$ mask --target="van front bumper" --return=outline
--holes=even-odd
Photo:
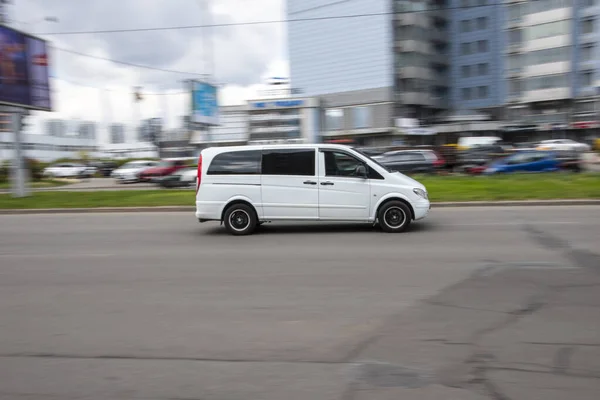
[[[413,205],[414,211],[414,220],[420,220],[424,218],[428,215],[431,208],[431,203],[427,200],[424,199]]]

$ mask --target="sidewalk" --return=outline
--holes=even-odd
[[[424,302],[389,323],[375,339],[365,345],[355,359],[355,383],[348,398],[355,400],[413,399],[426,400],[468,400],[472,399],[525,400],[588,400],[597,399],[600,392],[600,274],[587,269],[571,268],[558,269],[541,266],[510,266],[496,265]],[[590,266],[598,261],[592,254],[585,262]]]

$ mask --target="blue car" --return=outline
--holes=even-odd
[[[559,170],[562,162],[557,158],[555,154],[551,152],[535,151],[526,151],[524,152],[519,152],[508,157],[496,161],[490,164],[484,172],[486,174],[520,172],[550,172]]]

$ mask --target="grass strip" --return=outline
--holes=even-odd
[[[431,202],[452,201],[539,200],[564,199],[600,199],[600,174],[583,174],[557,173],[551,174],[488,176],[420,176],[415,178],[427,186]],[[82,192],[57,191],[35,192],[28,198],[13,198],[7,194],[0,195],[0,209],[72,208],[170,206],[194,206],[195,196],[194,190],[158,190],[133,190]]]

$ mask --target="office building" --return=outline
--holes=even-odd
[[[249,143],[289,142],[294,143],[313,143],[320,140],[320,107],[318,98],[291,98],[287,99],[254,100],[248,101],[248,139]]]
[[[197,129],[192,131],[190,143],[199,149],[210,146],[238,145],[247,143],[248,139],[248,110],[246,105],[238,105],[234,106],[223,106],[219,107],[219,125],[212,127],[208,130]]]
[[[449,31],[450,43],[451,87],[451,109],[457,114],[469,110],[475,110],[486,113],[495,119],[502,118],[506,97],[505,70],[506,43],[508,38],[513,41],[520,40],[521,32],[506,31],[503,17],[506,6],[509,15],[516,15],[517,11],[506,5],[504,1],[490,0],[452,0],[448,3],[450,7],[449,14],[450,27]],[[508,64],[512,65],[511,61],[509,56]]]
[[[371,144],[392,140],[396,132],[394,121],[396,117],[417,118],[423,121],[429,121],[449,107],[450,90],[448,86],[450,74],[449,12],[445,1],[354,0],[350,2],[287,0],[287,18],[302,20],[288,23],[288,41],[292,87],[302,92],[302,96],[319,97],[323,108],[323,137],[327,139],[349,137]],[[367,17],[339,18],[343,16],[369,14]],[[322,18],[317,20],[304,20],[311,18]]]
[[[64,136],[60,137],[46,135],[22,133],[21,138],[22,149],[25,157],[34,159],[39,161],[48,162],[63,158],[69,158],[74,159],[78,158],[83,151],[93,157],[98,154],[98,145],[94,139]],[[14,155],[14,135],[10,132],[0,132],[0,160],[4,161],[12,159]]]
[[[600,58],[599,37],[600,4],[593,0],[412,0],[354,0],[350,2],[287,0],[288,19],[301,19],[288,24],[291,84],[305,96],[318,96],[324,109],[323,137],[366,137],[361,142],[372,144],[393,141],[398,131],[392,122],[396,118],[414,118],[424,125],[435,123],[475,122],[483,131],[496,126],[499,133],[520,131],[534,139],[569,136],[581,139],[587,132],[574,132],[575,129],[595,129],[599,125],[597,114],[600,109]],[[500,124],[480,123],[484,119],[504,123],[506,130]],[[361,14],[377,14],[369,17],[347,17]],[[313,21],[302,21],[306,18],[321,18]]]

